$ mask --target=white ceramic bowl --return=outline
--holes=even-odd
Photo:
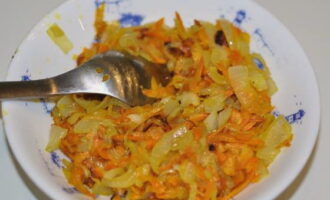
[[[252,35],[252,50],[261,53],[269,65],[274,78],[279,88],[279,92],[273,97],[273,102],[276,107],[276,113],[284,114],[293,125],[295,135],[291,148],[285,149],[275,162],[270,166],[270,176],[259,183],[250,186],[234,199],[243,200],[262,200],[274,198],[289,185],[301,170],[308,158],[316,141],[320,114],[319,93],[313,70],[304,52],[298,43],[285,27],[268,12],[253,2],[246,0],[192,0],[188,1],[168,0],[102,0],[107,4],[106,19],[119,19],[123,25],[135,25],[166,17],[167,23],[172,24],[175,10],[179,12],[187,25],[191,24],[194,19],[213,21],[217,18],[224,17]],[[70,0],[56,9],[41,21],[30,33],[18,49],[9,69],[7,80],[35,79],[48,77],[62,73],[74,67],[75,63],[72,56],[81,52],[82,48],[90,45],[94,37],[93,23],[94,19],[95,7],[101,1],[83,0]],[[86,198],[66,183],[63,176],[59,159],[62,155],[58,152],[51,154],[45,152],[44,148],[48,140],[51,118],[49,114],[52,104],[41,100],[40,102],[30,101],[7,101],[3,103],[3,114],[6,132],[11,147],[19,162],[25,171],[36,184],[53,199],[82,199]],[[57,23],[65,32],[74,45],[74,49],[66,55],[50,40],[46,33],[46,30],[51,23]]]

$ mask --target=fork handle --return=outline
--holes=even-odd
[[[35,98],[51,96],[57,94],[57,89],[55,81],[52,79],[40,79],[42,80],[22,81],[16,81],[0,82],[0,99],[14,99],[21,98],[19,99],[26,98]]]

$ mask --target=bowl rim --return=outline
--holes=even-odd
[[[296,165],[298,166],[291,177],[286,179],[289,180],[283,184],[275,189],[273,189],[272,195],[270,199],[274,199],[279,196],[290,186],[302,171],[305,166],[306,166],[307,162],[311,156],[313,151],[315,147],[319,136],[319,132],[321,123],[321,108],[320,89],[315,70],[306,52],[291,30],[277,18],[274,14],[264,7],[253,0],[246,0],[250,2],[253,6],[258,7],[269,14],[278,24],[282,29],[287,31],[289,38],[295,43],[296,43],[306,61],[307,66],[306,67],[311,71],[311,75],[312,81],[315,87],[315,91],[316,95],[314,98],[317,105],[315,109],[315,116],[317,117],[315,121],[316,123],[312,124],[314,132],[313,136],[313,140],[308,147],[306,151],[306,156],[300,159],[300,165]]]
[[[19,148],[14,141],[14,136],[8,133],[6,123],[7,119],[5,116],[5,111],[3,108],[5,107],[6,101],[1,101],[2,114],[3,121],[2,119],[3,128],[9,145],[10,150],[12,151],[15,158],[25,173],[32,183],[36,185],[39,190],[52,199],[67,199],[60,194],[54,189],[50,187],[44,187],[44,183],[43,179],[39,176],[35,176],[30,173],[32,166],[26,163],[29,162],[24,162],[25,158],[23,154],[18,150]],[[25,46],[28,41],[28,39],[34,32],[38,27],[42,26],[43,22],[47,19],[47,17],[51,16],[56,13],[56,11],[62,8],[75,1],[76,0],[66,0],[57,6],[49,11],[34,25],[30,29],[18,46],[12,56],[10,61],[8,65],[8,69],[5,76],[5,80],[8,81],[8,77],[11,72],[11,67],[12,69],[13,62],[16,58],[16,54],[18,50]]]
[[[309,58],[304,49],[295,36],[286,25],[285,25],[274,15],[267,9],[256,2],[252,0],[245,0],[254,7],[262,10],[268,14],[273,20],[277,22],[282,29],[287,31],[290,40],[297,44],[301,51],[303,56],[306,60],[306,66],[312,73],[310,76],[316,89],[315,93],[317,94],[314,98],[317,105],[314,111],[317,117],[315,121],[316,123],[312,124],[312,128],[314,132],[312,139],[313,140],[309,145],[306,151],[306,156],[300,159],[300,163],[292,173],[293,175],[286,179],[287,181],[283,183],[278,187],[271,189],[273,190],[269,194],[270,199],[276,198],[290,186],[296,178],[299,175],[309,159],[317,142],[317,138],[318,138],[321,120],[321,109],[320,90],[314,67],[311,63]],[[34,176],[30,172],[32,168],[25,160],[24,156],[22,152],[18,150],[20,148],[15,144],[14,139],[15,137],[8,133],[6,124],[7,119],[5,116],[5,111],[6,110],[2,109],[3,125],[3,129],[7,137],[9,146],[13,153],[13,154],[25,173],[34,184],[45,194],[51,198],[61,198],[65,198],[54,189],[50,187],[44,187],[44,183],[43,179],[39,176]],[[75,1],[76,0],[67,0],[52,9],[33,26],[25,36],[18,46],[17,50],[26,45],[29,37],[37,28],[37,27],[41,26],[46,18],[54,14],[60,9]],[[11,72],[12,64],[15,59],[16,51],[15,51],[8,65],[8,69],[6,73],[6,81],[8,78],[8,76]],[[0,103],[3,109],[5,107],[6,101]]]

